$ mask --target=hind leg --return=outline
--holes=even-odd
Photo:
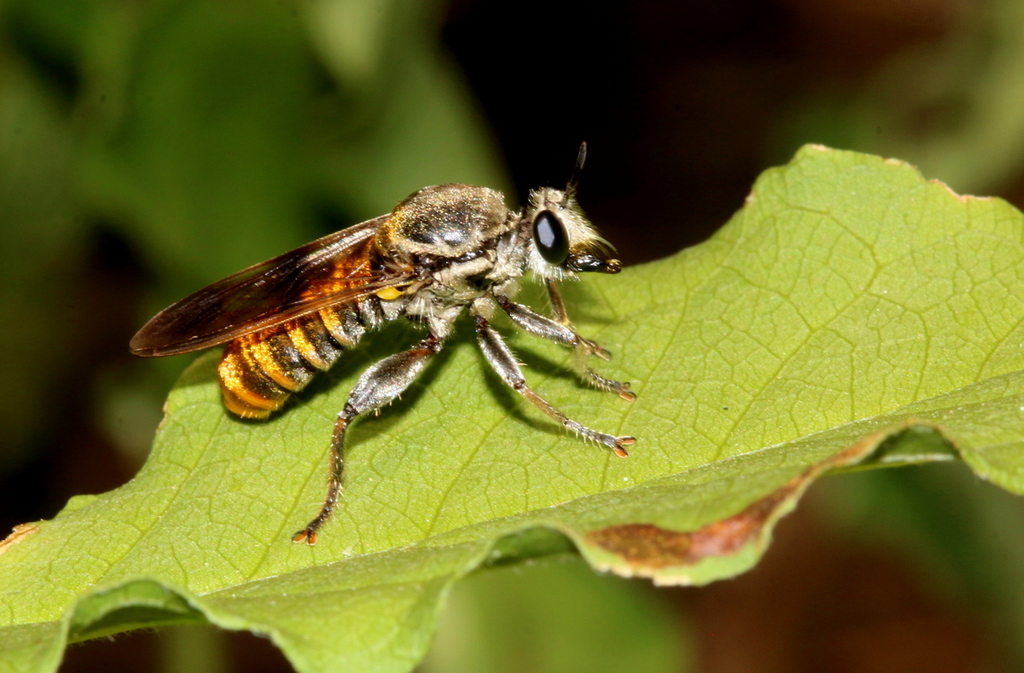
[[[343,411],[339,414],[334,428],[331,445],[331,459],[328,489],[324,502],[317,516],[303,529],[294,534],[292,542],[306,541],[310,546],[316,543],[318,530],[331,516],[341,491],[343,464],[343,452],[345,437],[349,424],[361,414],[381,408],[392,401],[408,387],[422,371],[431,357],[441,350],[441,341],[431,334],[415,348],[387,357],[369,368],[360,378],[350,393]]]

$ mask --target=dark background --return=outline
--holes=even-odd
[[[189,357],[146,363],[127,356],[127,341],[153,311],[219,277],[338,228],[383,213],[404,195],[425,184],[460,180],[505,188],[520,202],[530,187],[564,184],[581,140],[590,144],[579,200],[628,264],[652,260],[706,239],[738,210],[760,170],[784,162],[807,141],[900,157],[959,191],[1000,195],[1020,206],[1024,200],[1024,10],[1012,0],[812,0],[604,3],[474,0],[445,3],[351,2],[347,14],[331,14],[332,2],[209,0],[4,0],[0,4],[0,301],[3,391],[0,413],[0,529],[55,515],[71,495],[106,491],[128,481],[144,459],[167,390]],[[610,611],[635,609],[663,639],[645,670],[748,671],[1001,671],[1024,666],[1024,553],[1019,542],[1024,511],[1017,500],[984,486],[954,465],[827,478],[783,525],[763,563],[743,577],[702,589],[654,591],[648,585],[588,575],[579,580]],[[428,670],[564,670],[536,644],[554,638],[567,652],[588,650],[584,637],[531,632],[527,625],[565,597],[545,583],[564,566],[495,571],[465,584],[451,611],[475,605],[486,615],[468,646],[444,630]],[[173,628],[71,647],[62,670],[289,670],[272,645],[249,635]]]

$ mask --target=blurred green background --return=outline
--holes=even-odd
[[[628,264],[654,259],[704,239],[741,206],[755,176],[808,141],[899,157],[964,193],[995,194],[1024,206],[1024,3],[1020,0],[747,0],[584,3],[556,0],[0,0],[0,481],[0,528],[54,515],[72,494],[107,491],[130,479],[145,458],[166,392],[190,356],[143,362],[127,355],[127,340],[153,312],[207,283],[333,230],[381,214],[421,185],[460,181],[505,189],[514,203],[539,184],[563,185],[581,140],[591,146],[579,198]],[[982,671],[1024,670],[1024,504],[948,464],[826,478],[782,526],[763,564],[743,577],[701,589],[654,589],[648,584],[595,575],[571,555],[476,574],[457,588],[424,671]],[[194,627],[127,635],[72,647],[62,671],[268,672],[290,669],[266,639]]]

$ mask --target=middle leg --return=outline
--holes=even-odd
[[[514,323],[529,333],[565,345],[573,350],[575,366],[581,378],[587,383],[600,390],[615,392],[621,398],[627,401],[634,401],[637,395],[631,391],[628,383],[606,378],[587,365],[587,360],[592,354],[608,360],[611,354],[596,343],[581,336],[575,332],[571,325],[542,316],[526,306],[513,302],[506,297],[495,296],[496,301]]]
[[[624,457],[628,455],[625,447],[635,444],[635,438],[628,436],[615,436],[595,431],[571,419],[549,403],[527,386],[520,367],[516,361],[514,356],[499,334],[491,328],[487,320],[476,314],[475,319],[479,345],[487,360],[504,382],[526,398],[544,413],[564,426],[587,439],[606,446],[619,456]]]

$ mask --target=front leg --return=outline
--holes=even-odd
[[[599,443],[613,450],[616,455],[623,457],[628,455],[625,447],[635,443],[635,438],[628,436],[615,436],[595,431],[569,418],[562,412],[549,403],[527,386],[520,367],[516,361],[514,356],[499,334],[491,328],[487,320],[481,316],[475,315],[478,343],[488,362],[506,384],[527,399],[543,412],[567,428],[581,435],[586,439]]]
[[[423,370],[429,359],[441,350],[441,341],[430,334],[415,348],[388,357],[380,361],[364,372],[350,393],[343,411],[339,413],[333,433],[331,447],[331,463],[327,495],[319,513],[308,525],[293,536],[293,542],[305,541],[311,545],[316,543],[317,531],[330,517],[336,504],[341,489],[342,479],[344,439],[349,423],[357,416],[368,411],[376,410],[391,402],[407,388]]]
[[[546,279],[546,287],[548,292],[550,305],[557,321],[564,326],[572,328],[571,322],[569,318],[556,281],[552,279]]]
[[[571,330],[575,333],[573,326],[569,318],[556,281],[549,278],[546,282],[546,288],[548,292],[549,302],[557,323]],[[576,334],[576,338],[585,346],[589,353],[605,360],[610,360],[611,356],[611,352],[602,347],[594,341],[587,339]]]
[[[524,305],[513,302],[502,296],[494,297],[501,308],[507,313],[514,323],[529,333],[561,344],[573,349],[575,367],[583,380],[598,389],[614,392],[627,401],[633,401],[637,396],[629,389],[629,384],[604,377],[585,364],[589,356],[596,355],[607,358],[608,352],[593,342],[578,335],[570,325],[561,323],[541,315]]]

